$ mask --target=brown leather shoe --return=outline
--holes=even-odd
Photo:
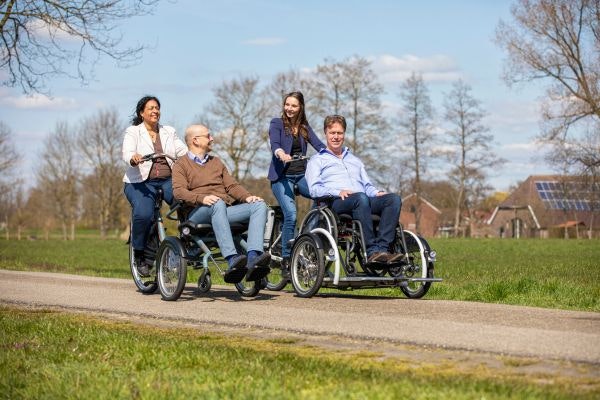
[[[387,263],[389,258],[393,255],[386,252],[375,252],[368,257],[367,262],[368,263]]]
[[[390,255],[390,257],[387,262],[390,263],[396,263],[401,261],[405,259],[405,254],[401,253],[398,253]]]

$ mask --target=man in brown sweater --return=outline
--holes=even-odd
[[[186,155],[178,159],[173,168],[172,177],[174,197],[196,207],[187,218],[194,223],[211,223],[213,228],[219,247],[229,266],[224,278],[225,282],[232,283],[240,282],[245,276],[247,281],[260,280],[270,272],[269,266],[270,254],[263,251],[263,240],[268,208],[262,198],[252,195],[231,176],[226,167],[220,159],[209,154],[212,149],[213,138],[207,127],[200,125],[191,125],[186,129],[185,140],[189,150]],[[249,222],[247,256],[238,254],[234,244],[230,226],[234,222]]]

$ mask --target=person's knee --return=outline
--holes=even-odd
[[[251,206],[252,214],[263,215],[266,217],[268,208],[267,207],[266,203],[263,201],[259,201],[251,203],[250,202]]]
[[[370,210],[370,202],[369,198],[366,194],[361,192],[356,194],[356,198],[355,202],[356,208],[360,209],[364,209],[369,208]]]
[[[399,209],[401,208],[402,202],[400,196],[394,193],[390,193],[390,202],[392,207]]]
[[[214,212],[223,212],[227,210],[227,204],[221,199],[219,199],[211,206],[214,214]]]
[[[154,209],[153,205],[145,204],[138,204],[133,210],[133,215],[134,219],[139,220],[149,221],[153,219],[154,213]]]

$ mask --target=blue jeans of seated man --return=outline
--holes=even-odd
[[[297,219],[297,209],[294,191],[294,183],[298,186],[299,193],[304,197],[310,198],[308,186],[303,173],[296,175],[286,175],[276,181],[271,183],[271,189],[281,208],[283,215],[283,220],[281,233],[282,253],[282,258],[289,258],[291,249],[287,243],[294,238]]]
[[[150,179],[143,182],[135,183],[125,183],[124,188],[124,193],[132,208],[132,216],[131,241],[133,249],[142,251],[145,247],[150,228],[154,220],[154,208],[158,189],[162,187],[163,193],[163,199],[169,204],[173,203],[172,183],[170,177],[166,179]]]
[[[255,250],[253,251],[264,252],[264,247],[263,243],[265,227],[267,216],[267,207],[264,201],[239,204],[228,206],[222,199],[211,206],[202,205],[194,209],[187,218],[194,223],[210,223],[212,227],[222,255],[226,257],[237,254],[230,227],[230,223],[244,223],[249,221],[248,232],[248,246],[247,251]]]
[[[398,195],[391,193],[376,197],[369,197],[364,193],[353,193],[345,199],[337,198],[332,202],[332,209],[337,213],[351,214],[354,219],[359,220],[362,226],[368,256],[376,252],[389,252],[390,244],[395,240],[395,229],[399,222],[400,211],[401,207],[401,200]],[[380,219],[378,233],[376,236],[373,229],[372,214],[379,215]]]

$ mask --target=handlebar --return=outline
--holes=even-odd
[[[303,161],[308,160],[310,158],[303,155],[295,155],[289,160],[283,161],[284,164],[290,164],[294,162]]]
[[[140,163],[142,163],[150,160],[154,160],[158,158],[168,158],[172,160],[172,161],[176,161],[178,159],[175,157],[173,157],[168,154],[160,152],[161,153],[152,153],[142,156]]]

